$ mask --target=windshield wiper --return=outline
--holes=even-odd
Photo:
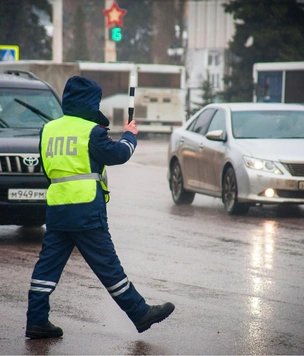
[[[9,126],[6,121],[1,118],[0,119],[0,123],[1,127],[5,128],[9,128]]]
[[[15,101],[21,105],[25,106],[27,108],[38,115],[42,116],[43,121],[47,122],[53,120],[53,118],[48,115],[44,113],[38,109],[20,100],[21,99],[14,98]]]

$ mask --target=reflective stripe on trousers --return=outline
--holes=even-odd
[[[74,246],[76,246],[88,264],[99,279],[122,310],[125,311],[131,320],[135,321],[142,317],[147,311],[148,307],[144,299],[137,291],[124,272],[117,255],[109,233],[101,228],[91,230],[87,230],[79,232],[64,232],[46,231],[43,242],[43,247],[38,261],[35,266],[32,277],[31,287],[29,293],[29,303],[27,315],[29,325],[47,323],[50,308],[49,303],[49,295],[55,288],[59,280],[64,267],[70,256],[73,250]],[[77,298],[77,287],[72,291],[71,302]],[[77,285],[77,281],[73,282]]]

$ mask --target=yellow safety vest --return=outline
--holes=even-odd
[[[49,206],[58,205],[88,203],[93,201],[96,196],[96,180],[100,182],[105,195],[106,204],[109,200],[109,193],[106,184],[106,166],[100,174],[91,172],[88,143],[90,134],[96,123],[72,116],[63,116],[62,118],[51,121],[44,126],[41,141],[41,154],[44,168],[47,175],[51,182],[47,192],[47,202]]]

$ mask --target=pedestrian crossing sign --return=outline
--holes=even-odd
[[[0,45],[0,60],[3,61],[18,61],[19,59],[19,46],[11,45]]]

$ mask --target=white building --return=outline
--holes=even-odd
[[[226,0],[200,0],[202,1],[188,0],[188,12],[187,29],[188,35],[187,52],[185,62],[188,77],[187,86],[191,90],[190,101],[200,101],[195,99],[195,96],[202,92],[191,89],[201,87],[203,82],[207,79],[208,72],[215,92],[224,90],[223,75],[229,73],[229,42],[233,37],[235,29],[232,15],[224,12],[223,4]]]

